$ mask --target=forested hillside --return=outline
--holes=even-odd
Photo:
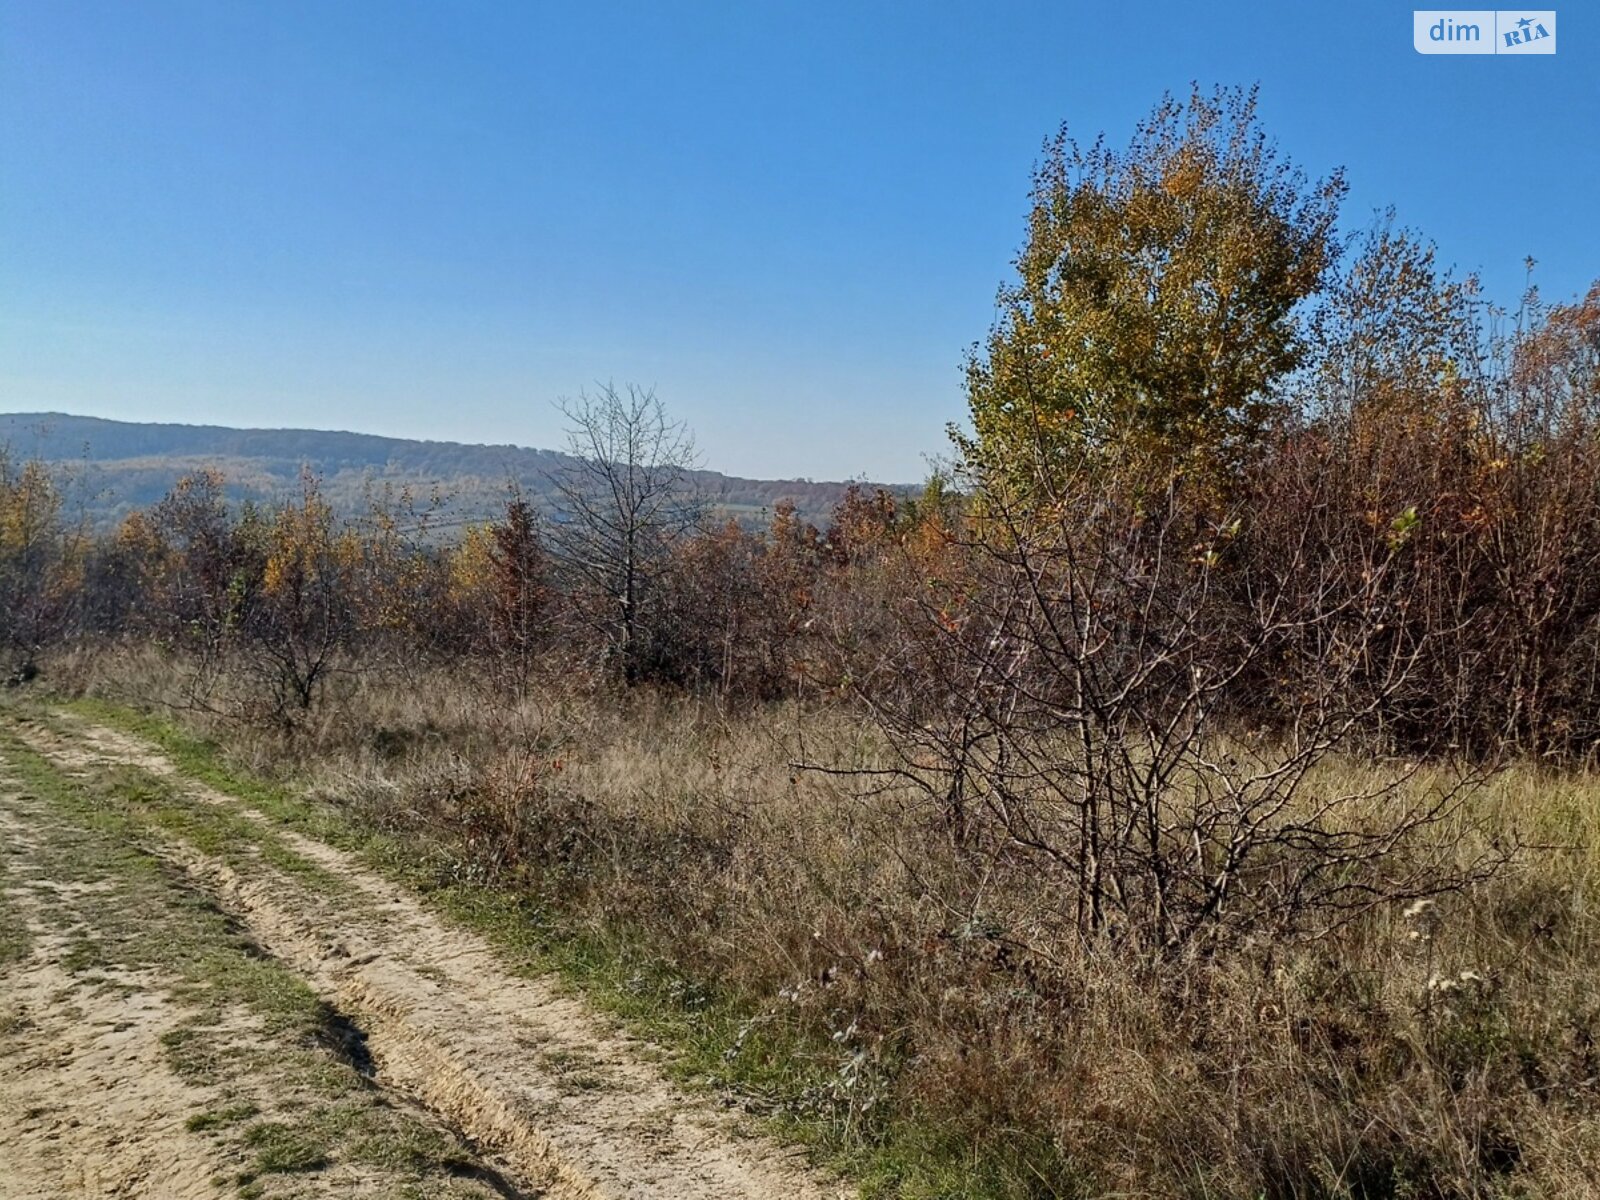
[[[222,471],[231,499],[275,503],[299,492],[301,469],[308,467],[321,477],[323,495],[342,512],[359,509],[371,489],[410,487],[424,501],[437,489],[456,519],[477,520],[501,510],[510,483],[535,502],[547,501],[552,494],[551,475],[572,462],[564,452],[508,445],[481,445],[413,440],[347,432],[289,429],[238,429],[219,426],[129,422],[56,413],[0,413],[0,445],[8,445],[14,455],[71,467],[78,499],[95,525],[106,526],[166,495],[180,478],[210,467]],[[804,515],[823,515],[845,496],[846,483],[803,480],[756,480],[697,470],[692,480],[714,506],[737,516],[758,514],[790,499]]]

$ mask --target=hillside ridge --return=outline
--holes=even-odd
[[[341,508],[358,505],[373,486],[409,487],[424,494],[437,489],[449,497],[451,513],[466,520],[495,511],[513,486],[538,501],[551,496],[550,475],[572,460],[562,451],[519,446],[402,438],[353,431],[125,421],[55,412],[0,413],[0,445],[19,458],[33,457],[75,469],[86,509],[95,521],[114,521],[131,509],[155,502],[182,476],[207,467],[222,471],[232,498],[273,504],[294,492],[304,466],[317,473],[330,500]],[[700,469],[692,474],[696,484],[720,508],[736,516],[754,516],[788,499],[806,516],[821,518],[843,497],[850,481],[763,480]]]

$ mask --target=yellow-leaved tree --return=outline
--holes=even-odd
[[[1302,361],[1305,306],[1337,258],[1333,224],[1345,187],[1339,172],[1314,183],[1280,155],[1258,126],[1256,92],[1225,88],[1206,95],[1196,89],[1186,101],[1164,98],[1120,152],[1100,140],[1085,148],[1061,129],[1035,172],[1027,242],[1017,259],[1018,278],[999,292],[1000,316],[987,341],[968,358],[968,394],[976,439],[963,439],[965,457],[991,480],[1027,494],[1049,493],[1060,474],[1109,464],[1159,486],[1180,475],[1224,487],[1268,416],[1277,385]]]
[[[310,470],[303,473],[300,500],[282,505],[269,524],[257,531],[266,548],[258,598],[242,627],[251,652],[246,656],[263,684],[274,716],[288,722],[292,710],[310,710],[329,675],[356,638],[358,627],[356,598],[363,587],[363,546],[353,532],[339,522]]]
[[[62,496],[57,481],[43,463],[33,460],[16,464],[5,446],[0,445],[0,657],[0,668],[9,681],[22,682],[35,676],[40,649],[64,626],[81,580],[81,532],[67,528],[62,519]]]

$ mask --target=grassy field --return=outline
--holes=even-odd
[[[640,694],[620,700],[552,687],[518,707],[499,706],[445,672],[406,684],[355,679],[293,738],[198,715],[148,715],[180,693],[154,657],[82,661],[76,709],[155,737],[186,772],[244,796],[279,821],[358,851],[494,941],[527,971],[552,970],[671,1050],[680,1076],[729,1093],[857,1178],[868,1195],[951,1198],[1140,1195],[1278,1197],[1590,1195],[1600,1172],[1600,930],[1595,904],[1600,847],[1600,785],[1589,777],[1514,767],[1487,780],[1436,838],[1447,852],[1471,858],[1488,846],[1519,847],[1495,876],[1424,903],[1380,907],[1318,940],[1166,962],[1082,946],[1066,935],[1048,886],[1027,874],[961,860],[910,795],[796,768],[797,761],[869,765],[882,750],[847,714],[775,708],[733,718],[707,705]],[[1323,766],[1329,788],[1384,769],[1350,763]]]

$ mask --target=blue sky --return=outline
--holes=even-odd
[[[8,0],[0,9],[0,410],[54,409],[131,419],[341,428],[408,436],[555,446],[562,438],[550,401],[607,379],[648,384],[695,427],[709,466],[744,475],[918,479],[962,412],[961,357],[992,323],[994,296],[1022,239],[1029,169],[1057,125],[1121,141],[1166,88],[1260,82],[1266,126],[1311,174],[1348,168],[1347,227],[1387,205],[1438,241],[1445,262],[1481,271],[1494,297],[1514,301],[1530,254],[1547,296],[1572,296],[1600,274],[1600,23],[1594,3],[1560,9],[1556,57],[1422,57],[1412,50],[1411,9],[1387,3],[875,3],[430,3]]]

